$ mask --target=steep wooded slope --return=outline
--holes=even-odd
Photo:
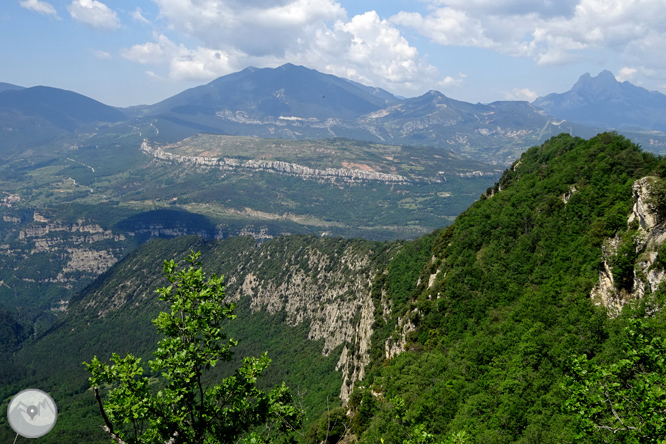
[[[362,442],[400,443],[414,434],[410,424],[423,424],[428,432],[442,438],[462,431],[475,443],[572,442],[575,425],[560,409],[566,394],[560,385],[571,355],[584,353],[598,360],[611,359],[615,352],[615,333],[631,310],[646,310],[632,303],[619,318],[610,321],[604,306],[596,306],[589,296],[602,270],[602,243],[614,235],[632,237],[638,225],[626,223],[632,209],[632,188],[636,180],[653,172],[660,161],[616,134],[602,134],[588,141],[561,135],[527,151],[478,202],[458,217],[455,223],[436,237],[430,261],[424,268],[417,285],[410,286],[406,302],[394,300],[394,316],[387,321],[377,318],[369,376],[351,396],[350,406],[355,413],[351,427]],[[663,333],[663,317],[659,311],[652,320]],[[405,401],[404,419],[397,421],[399,400]],[[623,273],[633,273],[635,256],[623,268]],[[647,289],[643,304],[657,297]]]
[[[205,242],[193,237],[151,243],[121,261],[72,302],[61,323],[17,353],[11,364],[15,370],[0,386],[3,401],[25,384],[49,390],[71,410],[73,419],[64,419],[45,442],[63,442],[78,433],[88,443],[101,438],[94,425],[99,423],[80,362],[94,354],[106,356],[112,351],[146,353],[154,339],[149,320],[159,308],[150,295],[159,284],[159,261],[184,256],[191,249],[200,250],[207,269],[228,275],[228,296],[239,302],[240,321],[230,323],[230,333],[250,344],[239,355],[268,349],[277,362],[271,381],[286,380],[293,387],[310,388],[308,401],[321,412],[327,396],[340,395],[349,401],[351,430],[361,442],[401,443],[413,436],[413,423],[441,439],[463,430],[473,443],[572,443],[575,424],[560,408],[567,394],[560,386],[571,356],[584,353],[596,361],[612,361],[617,354],[617,333],[629,316],[647,316],[658,332],[665,333],[663,314],[654,308],[663,305],[661,288],[646,288],[640,303],[627,303],[616,319],[590,297],[608,258],[602,248],[609,238],[629,239],[639,231],[637,222],[627,223],[632,210],[634,185],[643,177],[666,172],[666,163],[616,134],[602,134],[588,141],[563,134],[527,151],[480,200],[459,216],[453,225],[412,242],[383,243],[299,236],[277,238],[255,247],[251,237]],[[618,293],[638,274],[637,257],[626,253],[609,265],[617,271]],[[664,267],[660,249],[655,247],[651,266]]]
[[[0,406],[24,386],[38,386],[50,392],[60,408],[71,412],[70,416],[63,415],[53,432],[43,439],[47,442],[72,442],[75,436],[83,442],[107,442],[99,427],[96,406],[87,385],[87,375],[81,363],[96,355],[107,360],[113,351],[122,355],[129,352],[148,357],[158,338],[150,321],[162,307],[154,290],[167,283],[161,274],[161,263],[166,259],[182,259],[192,250],[201,251],[205,270],[227,276],[227,299],[237,302],[237,319],[228,323],[227,330],[230,337],[240,340],[236,357],[258,356],[266,350],[274,361],[264,383],[272,386],[285,380],[294,390],[303,394],[302,402],[307,409],[308,418],[315,419],[325,410],[327,404],[336,405],[338,396],[347,394],[355,381],[363,377],[364,366],[368,361],[373,309],[371,290],[376,275],[384,271],[389,260],[405,242],[386,243],[293,235],[267,241],[257,246],[250,236],[208,241],[194,236],[152,241],[128,255],[72,300],[66,313],[49,331],[24,344],[24,348],[3,363],[9,369],[0,373]],[[9,440],[8,429],[4,418],[0,418],[0,440]],[[217,377],[238,366],[236,362],[218,370]]]

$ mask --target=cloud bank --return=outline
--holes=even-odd
[[[153,0],[159,9],[159,16],[168,24],[166,29],[156,30],[151,41],[125,48],[121,53],[124,58],[141,64],[160,65],[168,78],[175,80],[208,79],[240,70],[248,66],[278,66],[287,62],[304,65],[328,73],[406,94],[418,92],[428,84],[434,84],[443,79],[437,69],[426,61],[393,24],[371,11],[349,18],[344,8],[334,0],[173,0]],[[178,42],[179,35],[198,42],[197,48],[188,47]]]
[[[433,11],[427,15],[411,12],[400,12],[389,19],[393,24],[408,27],[437,43],[443,45],[467,46],[490,49],[511,56],[533,58],[539,65],[547,65],[567,63],[587,56],[585,51],[602,49],[616,52],[629,59],[636,58],[646,59],[657,55],[657,51],[666,41],[666,9],[662,0],[567,0],[556,2],[548,0],[515,0],[501,1],[479,0],[430,0]]]
[[[152,40],[125,48],[120,53],[125,59],[150,66],[151,75],[174,80],[206,80],[240,70],[248,66],[270,67],[290,62],[386,89],[404,95],[413,95],[434,87],[449,89],[459,88],[467,82],[465,73],[441,72],[405,37],[419,35],[436,45],[487,49],[509,57],[532,59],[539,66],[562,65],[581,61],[602,64],[609,56],[635,71],[619,71],[620,78],[629,79],[644,76],[658,77],[666,73],[666,58],[661,56],[666,43],[666,11],[661,0],[457,0],[422,0],[429,5],[422,13],[405,10],[384,19],[373,10],[349,18],[344,7],[334,0],[152,0],[157,9],[156,22],[148,21],[138,8],[130,15],[136,20],[155,29]],[[99,28],[113,29],[121,25],[115,13],[97,0],[74,0],[69,8],[73,17]],[[531,99],[535,93],[527,89],[516,89],[504,94],[508,98]]]

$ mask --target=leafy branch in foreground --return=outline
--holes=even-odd
[[[164,336],[154,353],[155,359],[149,362],[152,373],[161,373],[161,380],[145,377],[141,359],[129,354],[124,359],[114,353],[110,364],[103,363],[96,357],[89,363],[84,363],[92,375],[90,381],[105,424],[102,428],[117,443],[166,444],[189,443],[233,443],[243,440],[254,444],[270,442],[278,436],[300,429],[303,413],[294,406],[288,388],[283,384],[267,393],[256,387],[257,379],[271,362],[266,354],[258,358],[244,358],[242,366],[232,375],[215,384],[205,378],[207,372],[219,362],[230,361],[236,341],[227,338],[222,329],[223,322],[234,317],[234,304],[225,303],[223,277],[211,276],[207,281],[198,261],[200,253],[193,253],[186,259],[190,266],[178,271],[174,260],[164,262],[164,273],[172,285],[157,290],[161,300],[170,304],[170,312],[161,312],[153,322]],[[110,386],[105,402],[101,399],[98,388],[103,385]]]
[[[565,381],[564,387],[570,394],[564,405],[564,410],[574,414],[578,421],[578,438],[591,437],[607,442],[646,444],[657,444],[666,442],[666,340],[655,336],[653,330],[642,320],[630,320],[630,325],[626,330],[624,354],[616,363],[605,366],[591,364],[584,355],[572,360],[570,372]]]

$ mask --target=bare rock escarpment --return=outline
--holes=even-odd
[[[664,267],[657,263],[660,247],[666,240],[666,221],[659,220],[658,214],[653,207],[650,200],[651,186],[658,179],[654,177],[645,177],[636,181],[632,188],[634,204],[627,222],[630,227],[633,223],[637,228],[629,240],[618,235],[605,240],[602,246],[602,266],[599,272],[599,282],[592,290],[590,296],[597,305],[603,305],[607,310],[610,316],[615,316],[627,302],[644,297],[648,293],[655,292],[664,279],[665,272]],[[620,289],[614,273],[613,261],[620,254],[623,246],[634,257],[633,278],[630,286]]]
[[[369,362],[374,307],[371,295],[373,280],[378,271],[372,260],[372,251],[359,251],[352,243],[332,256],[312,246],[305,246],[280,259],[286,263],[281,274],[272,278],[265,278],[271,273],[266,268],[275,266],[274,262],[269,261],[271,254],[270,250],[261,252],[259,257],[254,257],[245,267],[253,271],[244,275],[238,288],[230,297],[233,301],[245,297],[251,298],[250,308],[254,311],[265,310],[271,313],[286,312],[286,324],[294,326],[304,322],[309,322],[308,339],[323,341],[322,354],[326,356],[341,346],[342,350],[336,369],[342,373],[343,381],[340,396],[346,402],[353,389],[353,384],[364,377],[365,367]]]
[[[402,175],[348,168],[331,168],[319,169],[277,160],[250,160],[244,161],[239,159],[224,157],[190,156],[171,153],[163,149],[151,146],[145,139],[141,146],[141,151],[155,158],[160,160],[197,166],[230,170],[237,169],[242,169],[250,171],[259,171],[296,176],[305,179],[341,180],[345,182],[366,181],[377,181],[385,183],[397,183],[408,184],[414,182],[438,183],[442,180],[438,178],[406,177]],[[484,175],[481,171],[466,174],[477,175]]]

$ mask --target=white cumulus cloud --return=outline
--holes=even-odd
[[[332,51],[327,57],[307,57],[304,61],[327,72],[364,83],[391,89],[399,88],[408,89],[416,89],[423,80],[432,81],[437,75],[436,69],[421,59],[415,47],[411,46],[398,30],[387,21],[380,19],[376,12],[372,11],[356,16],[347,22],[338,21],[324,34],[320,33],[319,38],[311,42],[308,52],[320,55],[326,50]]]
[[[343,8],[337,3],[331,0],[277,0],[273,1],[259,0],[232,0],[223,2],[218,0],[154,0],[160,9],[160,15],[168,20],[170,27],[200,40],[204,46],[213,48],[222,44],[229,45],[252,56],[283,55],[287,49],[305,35],[310,28],[324,22],[344,18],[346,14]]]
[[[526,88],[520,89],[515,87],[511,92],[507,92],[503,95],[505,95],[506,100],[519,101],[525,101],[532,102],[539,96],[536,92]]]
[[[58,14],[56,10],[50,3],[40,0],[25,0],[19,2],[20,6],[22,7],[42,14],[51,15],[57,18],[59,18]]]
[[[105,30],[112,30],[120,27],[120,20],[115,12],[103,3],[96,0],[73,0],[67,8],[72,18],[85,24],[93,28]]]
[[[666,42],[666,9],[662,0],[565,0],[558,2],[547,0],[430,0],[432,11],[425,16],[417,13],[403,12],[397,14],[390,19],[393,24],[412,28],[433,41],[442,45],[468,46],[491,49],[510,56],[529,57],[542,65],[566,63],[584,57],[586,50],[608,50],[621,55],[626,60],[650,60],[650,64],[666,64],[663,56],[659,56]]]
[[[100,59],[112,59],[113,57],[110,53],[102,50],[95,50],[93,53],[95,57],[96,57]]]
[[[442,87],[446,89],[452,87],[460,87],[463,83],[467,75],[460,72],[457,77],[447,76],[442,80],[438,82],[438,86]]]
[[[174,80],[187,80],[198,79],[205,80],[233,72],[230,53],[201,47],[193,50],[186,48],[183,44],[178,45],[165,36],[160,34],[154,36],[156,41],[133,46],[122,51],[121,55],[128,60],[143,64],[154,64],[167,66],[169,77]],[[152,77],[160,77],[152,71],[147,71]]]
[[[615,76],[618,81],[622,82],[627,81],[631,82],[633,80],[637,73],[637,69],[634,68],[624,67],[619,70],[619,71],[617,75]]]
[[[173,79],[209,79],[243,69],[250,65],[261,67],[274,67],[288,62],[298,64],[405,95],[418,93],[442,79],[436,68],[427,62],[390,21],[381,19],[374,10],[348,18],[345,10],[334,0],[197,0],[154,0],[159,8],[159,16],[167,22],[169,38],[164,32],[153,36],[153,41],[126,48],[122,54],[126,59],[145,64],[159,64],[168,71],[167,76]],[[187,47],[177,41],[178,34],[187,36],[189,41],[201,42],[195,50],[189,42]]]

